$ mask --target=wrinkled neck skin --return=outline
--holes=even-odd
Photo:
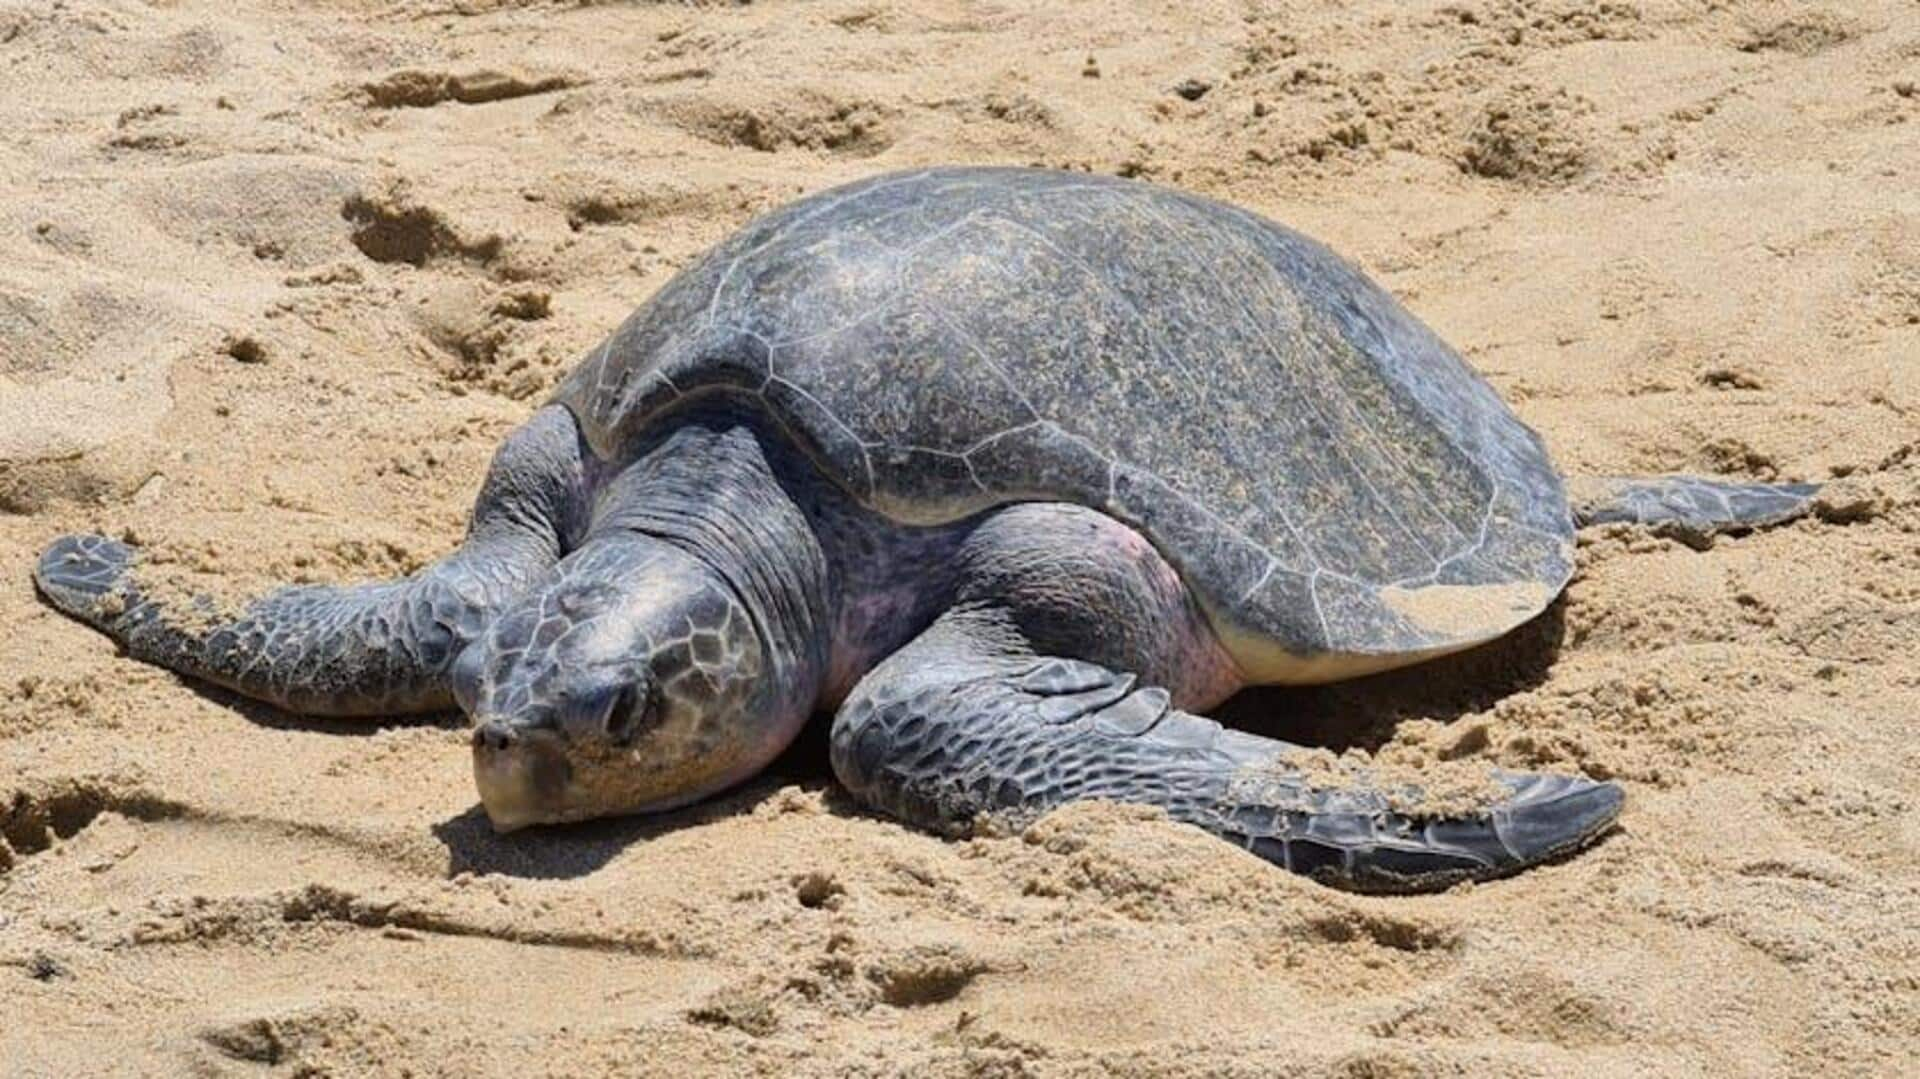
[[[656,568],[670,577],[711,576],[735,599],[764,650],[766,662],[753,704],[759,714],[745,719],[783,728],[805,719],[824,667],[822,627],[830,617],[831,583],[827,561],[805,517],[784,494],[751,430],[722,426],[718,416],[713,425],[691,424],[679,427],[617,470],[598,494],[586,547],[600,541],[639,542],[673,554],[663,559],[691,563]]]
[[[455,668],[456,693],[476,722],[475,768],[483,803],[496,826],[506,831],[529,824],[674,808],[735,785],[759,771],[789,744],[815,709],[835,706],[863,673],[926,626],[952,596],[952,555],[970,526],[905,529],[861,508],[780,437],[720,407],[679,416],[625,457],[598,467],[587,534],[544,583],[502,615]]]
[[[800,708],[800,723],[814,711],[835,708],[867,670],[916,636],[953,600],[957,551],[979,523],[978,517],[932,528],[904,526],[861,506],[757,415],[740,415],[718,403],[689,413],[659,438],[641,445],[627,463],[613,467],[597,499],[590,532],[638,532],[693,556],[727,581],[761,625],[769,648],[795,676],[778,709]]]

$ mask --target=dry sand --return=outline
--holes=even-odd
[[[1397,2],[526,4],[457,0],[300,4],[27,0],[0,19],[0,1001],[0,1073],[404,1074],[1912,1074],[1920,1017],[1920,14],[1911,2]],[[1571,472],[1694,470],[1743,477],[1840,480],[1821,518],[1700,549],[1628,529],[1588,533],[1567,600],[1512,640],[1438,668],[1319,691],[1248,694],[1229,708],[1248,727],[1403,762],[1442,759],[1583,770],[1627,785],[1623,827],[1589,854],[1514,879],[1424,899],[1368,899],[1326,891],[1146,811],[1079,806],[1018,835],[948,843],[861,813],[832,790],[814,740],[761,783],[674,816],[493,838],[478,815],[459,724],[304,722],[144,667],[35,601],[27,575],[35,550],[64,529],[128,530],[175,553],[174,570],[242,580],[338,580],[410,571],[452,546],[490,450],[565,368],[682,264],[763,208],[877,170],[949,162],[1038,163],[1136,175],[1238,201],[1321,237],[1379,277],[1482,369]]]

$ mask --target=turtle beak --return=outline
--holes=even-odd
[[[557,731],[525,728],[494,719],[481,722],[473,733],[474,775],[483,806],[495,831],[505,833],[536,824],[564,819],[565,796],[572,772]]]

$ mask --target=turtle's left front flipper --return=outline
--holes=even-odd
[[[218,684],[293,711],[318,715],[369,715],[436,710],[452,704],[450,673],[455,659],[503,604],[533,584],[557,562],[574,517],[582,512],[582,452],[577,427],[564,409],[553,405],[510,436],[496,456],[462,547],[404,580],[339,587],[300,586],[281,589],[231,610],[206,595],[176,595],[142,569],[138,550],[104,536],[83,534],[60,536],[44,551],[35,569],[35,584],[55,607],[109,634],[133,657]]]
[[[1288,763],[1290,745],[1225,728],[1212,720],[1172,708],[1167,693],[1094,664],[1027,653],[998,624],[973,612],[955,611],[863,679],[836,716],[831,739],[832,764],[840,780],[861,800],[914,824],[949,833],[965,831],[979,815],[1025,818],[1074,800],[1103,799],[1160,806],[1174,819],[1197,825],[1276,864],[1334,886],[1372,892],[1431,891],[1462,881],[1503,876],[1582,847],[1609,828],[1621,808],[1623,795],[1617,786],[1557,775],[1501,775],[1507,794],[1479,814],[1429,820],[1395,810],[1415,795],[1344,783],[1325,790]]]
[[[1674,475],[1666,476],[1574,478],[1567,482],[1569,502],[1577,526],[1613,523],[1636,523],[1672,532],[1682,538],[1703,540],[1717,533],[1738,532],[1785,523],[1812,512],[1821,485],[1808,483],[1763,484],[1730,482],[1694,476]]]

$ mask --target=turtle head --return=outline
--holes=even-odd
[[[453,674],[455,696],[474,721],[474,770],[482,804],[496,829],[674,808],[731,785],[756,772],[791,741],[806,713],[793,718],[767,647],[744,605],[724,579],[699,560],[661,541],[625,533],[596,539],[561,561],[549,579],[500,616],[456,661]]]

